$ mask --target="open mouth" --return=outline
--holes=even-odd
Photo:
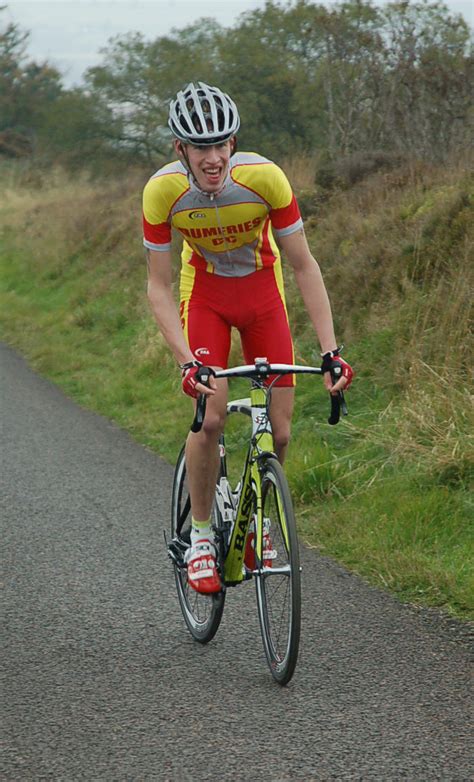
[[[222,168],[209,168],[204,170],[203,174],[204,173],[208,182],[214,184],[219,182],[221,178],[222,174]]]

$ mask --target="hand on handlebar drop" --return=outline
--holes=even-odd
[[[323,356],[323,361],[321,367],[324,374],[324,383],[326,388],[330,394],[335,395],[340,391],[348,389],[354,377],[354,372],[351,366],[334,350],[334,354],[328,353]]]
[[[182,388],[185,393],[193,398],[197,398],[200,394],[211,395],[215,394],[216,387],[215,374],[214,370],[210,367],[203,366],[199,361],[193,361],[181,366],[182,372]]]

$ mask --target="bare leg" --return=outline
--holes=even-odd
[[[284,461],[291,434],[291,422],[294,405],[294,388],[281,387],[277,387],[272,389],[272,395],[270,411],[270,418],[272,426],[275,448],[276,453],[281,464]]]
[[[216,395],[208,397],[206,414],[202,430],[198,433],[189,433],[186,444],[186,465],[192,512],[194,519],[201,521],[209,519],[214,498],[219,465],[218,441],[225,424],[227,395],[227,382],[219,380],[217,386]]]

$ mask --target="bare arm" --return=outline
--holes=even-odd
[[[194,358],[186,342],[181,325],[179,314],[173,295],[172,286],[172,263],[170,251],[159,251],[146,250],[148,273],[147,293],[153,315],[163,336],[173,353],[178,363],[184,363]]]
[[[280,245],[293,269],[297,283],[312,323],[315,329],[323,352],[335,349],[337,345],[334,332],[331,308],[328,296],[319,266],[310,251],[304,231],[303,229],[292,234],[279,238]]]
[[[147,293],[151,308],[159,329],[179,364],[191,361],[195,358],[188,346],[184,335],[178,310],[174,299],[172,287],[172,260],[170,251],[158,251],[146,250],[148,273]],[[213,390],[205,387],[198,383],[197,388],[201,393],[214,394]],[[215,385],[212,377],[211,386]]]
[[[287,236],[279,237],[279,244],[293,269],[295,277],[311,321],[314,327],[323,353],[333,350],[337,347],[333,324],[332,314],[329,299],[320,269],[309,248],[304,231],[303,229]],[[342,378],[333,388],[328,372],[324,378],[326,387],[334,391],[346,385]]]

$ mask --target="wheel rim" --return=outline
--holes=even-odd
[[[184,569],[176,568],[176,576],[180,592],[183,600],[182,605],[186,616],[196,629],[200,628],[204,629],[212,617],[213,601],[213,596],[204,595],[199,593],[191,587],[188,582],[186,570]]]
[[[185,620],[197,631],[205,631],[208,625],[214,619],[215,605],[220,596],[200,594],[189,585],[186,568],[175,566],[175,575],[181,606]],[[180,527],[179,537],[186,543],[190,544],[191,518],[189,496],[184,459],[182,459],[177,470],[175,482],[176,496],[173,503],[173,525],[172,532],[173,538]]]
[[[290,558],[289,547],[289,538],[282,501],[279,494],[276,480],[272,473],[266,473],[262,487],[263,499],[263,516],[270,521],[269,535],[274,558],[270,559],[271,567],[264,566],[264,570],[257,578],[257,588],[260,594],[261,619],[265,628],[264,637],[265,650],[272,668],[276,673],[285,671],[289,658],[294,637],[295,608],[294,603],[294,570],[297,565],[294,554]]]

